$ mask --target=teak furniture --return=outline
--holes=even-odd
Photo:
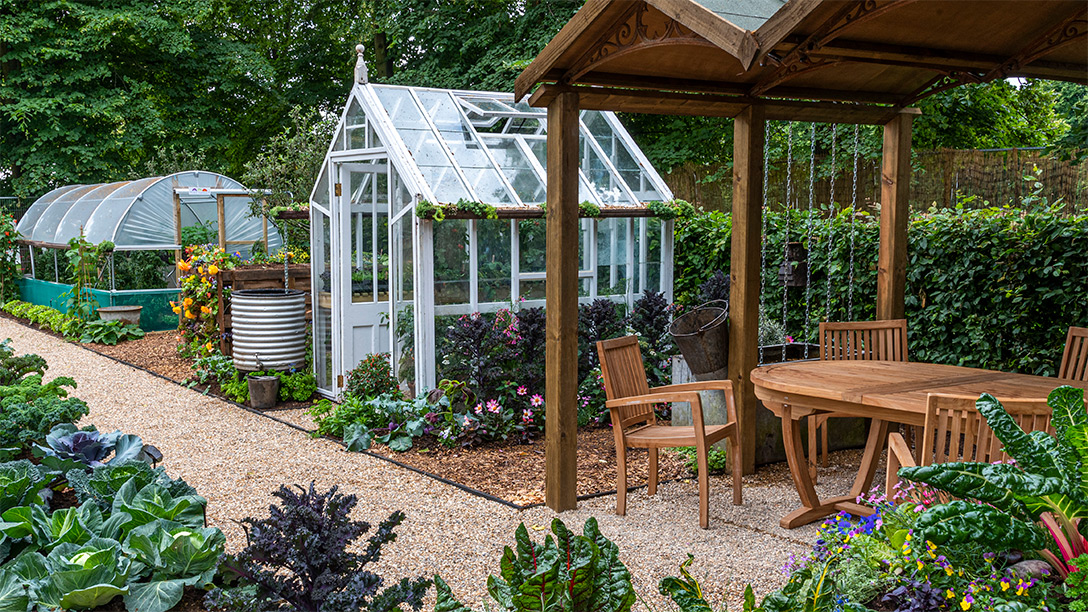
[[[907,323],[905,319],[847,322],[820,322],[819,327],[819,356],[821,360],[870,360],[907,361]],[[814,482],[816,478],[817,456],[817,433],[821,433],[822,453],[819,464],[826,468],[829,448],[826,422],[834,415],[815,415],[809,424],[809,470]]]
[[[649,471],[648,494],[655,495],[658,481],[658,448],[695,446],[698,468],[700,526],[705,529],[709,522],[709,486],[708,447],[718,441],[729,437],[733,484],[733,504],[742,504],[742,463],[738,460],[739,442],[732,382],[727,380],[688,383],[649,388],[636,335],[597,342],[607,399],[606,405],[609,410],[615,435],[617,458],[617,514],[624,515],[626,511],[627,478],[626,447],[648,448],[649,454]],[[699,391],[720,390],[725,394],[728,422],[721,425],[704,425]],[[692,410],[692,426],[657,425],[653,406],[667,402],[689,402]]]
[[[869,515],[873,510],[855,503],[856,497],[869,491],[887,434],[888,422],[919,426],[924,425],[929,393],[940,393],[976,397],[988,392],[1002,402],[1046,397],[1054,388],[1065,384],[1088,389],[1087,382],[916,362],[866,361],[836,361],[787,362],[757,368],[750,373],[757,395],[765,406],[781,418],[787,460],[802,503],[801,507],[780,520],[781,527],[792,528],[812,522],[841,510],[860,515]],[[873,418],[863,458],[850,494],[821,500],[814,489],[808,470],[800,433],[799,421],[812,415],[825,413]]]
[[[888,456],[886,480],[886,493],[889,500],[893,498],[894,489],[899,482],[898,473],[900,467],[937,464],[960,461],[991,463],[1008,461],[1008,456],[1004,451],[1002,442],[997,438],[975,406],[978,398],[974,396],[961,396],[932,393],[927,398],[925,421],[920,434],[920,447],[917,461],[905,438],[896,431],[888,436]],[[1025,432],[1049,431],[1052,411],[1045,398],[1026,400],[1006,400],[1001,404]]]
[[[1080,327],[1069,327],[1066,343],[1058,375],[1060,379],[1082,381],[1088,380],[1088,328]]]

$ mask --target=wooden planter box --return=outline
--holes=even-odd
[[[220,331],[230,333],[232,329],[229,300],[224,295],[225,287],[231,290],[254,289],[284,289],[284,269],[282,265],[270,264],[245,266],[229,270],[223,270],[218,273],[217,296],[219,310],[217,324]],[[311,278],[311,268],[309,264],[290,264],[288,268],[288,288],[306,292],[306,320],[312,320]],[[226,355],[232,355],[231,344],[225,336],[220,341],[220,349]]]

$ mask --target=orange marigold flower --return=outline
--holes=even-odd
[[[183,305],[187,307],[193,304],[193,299],[189,297],[186,297],[183,302]]]
[[[211,311],[210,307],[206,306],[201,306],[201,312],[206,313],[204,314],[209,314],[212,312]]]
[[[183,261],[178,261],[177,265],[178,269],[183,272],[187,272],[191,270],[191,265],[189,262],[182,260]]]
[[[191,312],[190,310],[186,309],[184,315],[186,318],[191,319],[195,319],[196,315]]]

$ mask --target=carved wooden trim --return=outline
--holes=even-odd
[[[698,46],[717,48],[716,46],[677,21],[650,7],[645,2],[637,2],[622,20],[602,36],[593,51],[567,71],[562,80],[565,83],[572,83],[598,66],[605,62],[630,53],[656,47],[679,45]]]
[[[1088,36],[1088,11],[1082,6],[1071,16],[1024,47],[1020,53],[1004,62],[982,78],[987,81],[1005,77],[1020,70],[1024,66],[1029,64],[1057,48],[1069,43]]]

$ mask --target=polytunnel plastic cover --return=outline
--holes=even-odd
[[[204,171],[186,171],[162,177],[151,177],[105,184],[68,186],[56,189],[39,198],[22,217],[17,228],[23,239],[34,244],[58,247],[67,245],[68,241],[79,236],[81,231],[87,240],[93,243],[112,241],[118,250],[153,250],[177,248],[174,196],[176,190],[183,190],[180,195],[182,228],[202,224],[217,224],[218,216],[215,196],[210,190],[222,189],[245,190],[240,183],[226,176]],[[228,242],[263,240],[263,224],[260,218],[249,217],[249,197],[226,197],[224,201]],[[276,228],[270,226],[267,246],[271,251],[283,245]]]

